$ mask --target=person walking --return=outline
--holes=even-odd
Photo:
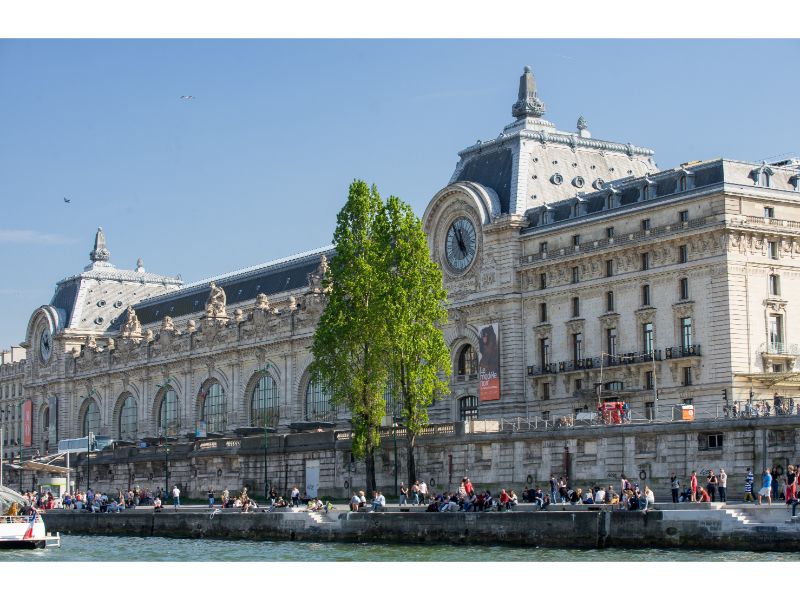
[[[213,489],[209,489],[208,492],[208,502],[209,508],[213,509],[215,500],[214,493]]]
[[[679,501],[680,482],[677,477],[674,471],[673,471],[670,478],[672,499],[673,503],[678,503]]]
[[[422,480],[419,485],[420,501],[424,504],[426,500],[426,497],[428,493],[427,483],[423,480]]]
[[[416,506],[420,504],[419,493],[419,483],[416,479],[411,488],[411,499],[412,505]]]
[[[762,505],[762,497],[766,496],[769,505],[771,506],[772,500],[771,495],[772,477],[770,473],[769,469],[765,468],[762,475],[762,486],[758,493],[758,505]]]
[[[754,502],[753,491],[754,475],[751,467],[748,467],[748,472],[745,478],[744,491],[744,502]]]
[[[720,468],[720,473],[718,477],[718,489],[720,497],[720,502],[727,502],[727,475],[724,468]]]
[[[180,506],[180,490],[177,485],[178,484],[175,484],[172,491],[174,509],[177,511]]]
[[[294,486],[291,492],[291,501],[293,506],[295,507],[299,506],[300,498],[300,494],[299,489],[295,486]]]
[[[710,498],[711,503],[716,501],[716,492],[718,480],[713,470],[710,470],[707,479],[707,484],[706,488]]]
[[[407,504],[407,500],[408,490],[402,481],[399,488],[399,506],[403,506]]]

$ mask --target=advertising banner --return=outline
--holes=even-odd
[[[57,432],[58,430],[58,397],[52,396],[48,399],[49,415],[48,439],[50,448],[54,448],[57,446],[58,438]]]
[[[23,447],[32,447],[32,400],[28,400],[23,403]]]
[[[480,402],[499,400],[500,396],[499,342],[499,325],[495,323],[480,327],[479,355],[479,398]]]

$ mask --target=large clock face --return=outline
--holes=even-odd
[[[458,217],[450,226],[447,233],[445,248],[446,257],[449,264],[453,270],[460,272],[465,271],[470,265],[475,258],[477,246],[477,236],[474,224],[467,217]]]
[[[39,346],[40,355],[43,362],[48,362],[51,356],[52,352],[52,337],[49,329],[45,328],[40,335]]]

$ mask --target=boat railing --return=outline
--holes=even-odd
[[[0,523],[29,523],[30,516],[20,515],[12,516],[8,515],[0,516]]]

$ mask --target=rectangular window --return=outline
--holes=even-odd
[[[656,419],[655,412],[655,406],[654,402],[645,402],[645,419],[652,421]]]
[[[549,338],[543,338],[539,340],[539,345],[541,365],[542,372],[546,372],[549,366],[550,358],[550,351]]]
[[[547,304],[545,303],[540,303],[539,306],[539,317],[540,323],[542,323],[547,322],[548,318],[547,309]]]
[[[679,218],[681,223],[687,223],[689,220],[689,214],[688,210],[683,210],[679,212]]]
[[[550,411],[542,411],[542,419],[546,421],[549,421],[550,417]]]
[[[679,281],[679,295],[681,300],[685,300],[689,298],[688,282],[688,278],[681,278]]]
[[[606,260],[606,277],[610,277],[614,275],[613,268],[613,260],[608,259],[610,260]]]
[[[542,385],[542,400],[546,401],[550,399],[550,383],[545,381]]]
[[[654,389],[654,371],[645,371],[645,389],[650,390]]]
[[[581,390],[582,388],[582,378],[579,378],[575,380],[574,385],[574,390],[577,392]]]
[[[684,263],[688,262],[688,247],[685,245],[681,245],[679,248],[679,261],[680,263]]]
[[[573,359],[576,363],[583,359],[583,348],[582,333],[574,333],[573,336]]]
[[[692,368],[687,366],[682,369],[683,373],[682,386],[692,386]]]
[[[783,349],[783,316],[779,314],[770,314],[768,318],[769,320],[769,337],[770,353],[782,353]]]
[[[649,284],[644,284],[641,289],[642,293],[642,306],[649,306],[651,301],[650,294],[650,288]]]
[[[460,421],[467,421],[477,419],[479,415],[479,406],[478,397],[474,396],[467,396],[459,399],[459,405]]]
[[[546,273],[540,273],[540,289],[546,289],[547,285],[547,277]]]
[[[606,294],[606,310],[609,312],[614,311],[614,295],[613,291],[608,291]]]
[[[692,324],[692,317],[686,317],[681,319],[681,343],[683,352],[687,354],[689,347],[693,345]]]
[[[652,323],[644,323],[642,327],[643,339],[643,351],[645,354],[649,354],[653,352],[653,348],[654,342],[653,335],[654,331]]]
[[[540,242],[539,247],[539,251],[542,255],[547,253],[548,244],[545,240],[545,242]]]
[[[606,331],[606,343],[607,353],[612,356],[615,356],[617,352],[617,328],[608,328]]]
[[[764,207],[764,218],[768,218],[769,219],[774,218],[774,207]]]
[[[698,450],[717,450],[723,448],[723,433],[700,433],[698,436]]]
[[[644,270],[648,270],[650,267],[650,254],[648,253],[645,253],[641,254],[641,269]]]
[[[606,230],[606,234],[608,239],[613,239],[614,237],[614,228],[613,226],[611,227],[607,227]]]
[[[580,301],[579,297],[573,297],[572,300],[572,317],[579,317],[580,315]]]
[[[774,274],[769,274],[769,294],[775,296],[780,296],[780,280],[779,276]]]
[[[572,236],[572,245],[575,246],[579,246],[580,244],[580,235],[578,234]]]
[[[642,231],[646,231],[650,230],[651,226],[651,223],[649,218],[645,218],[647,219],[642,219],[641,223],[641,227]]]
[[[768,241],[768,255],[770,259],[779,259],[778,252],[778,246],[777,242],[773,241]]]
[[[572,267],[572,283],[574,284],[579,283],[580,279],[579,278],[579,267],[575,266],[576,267]]]

